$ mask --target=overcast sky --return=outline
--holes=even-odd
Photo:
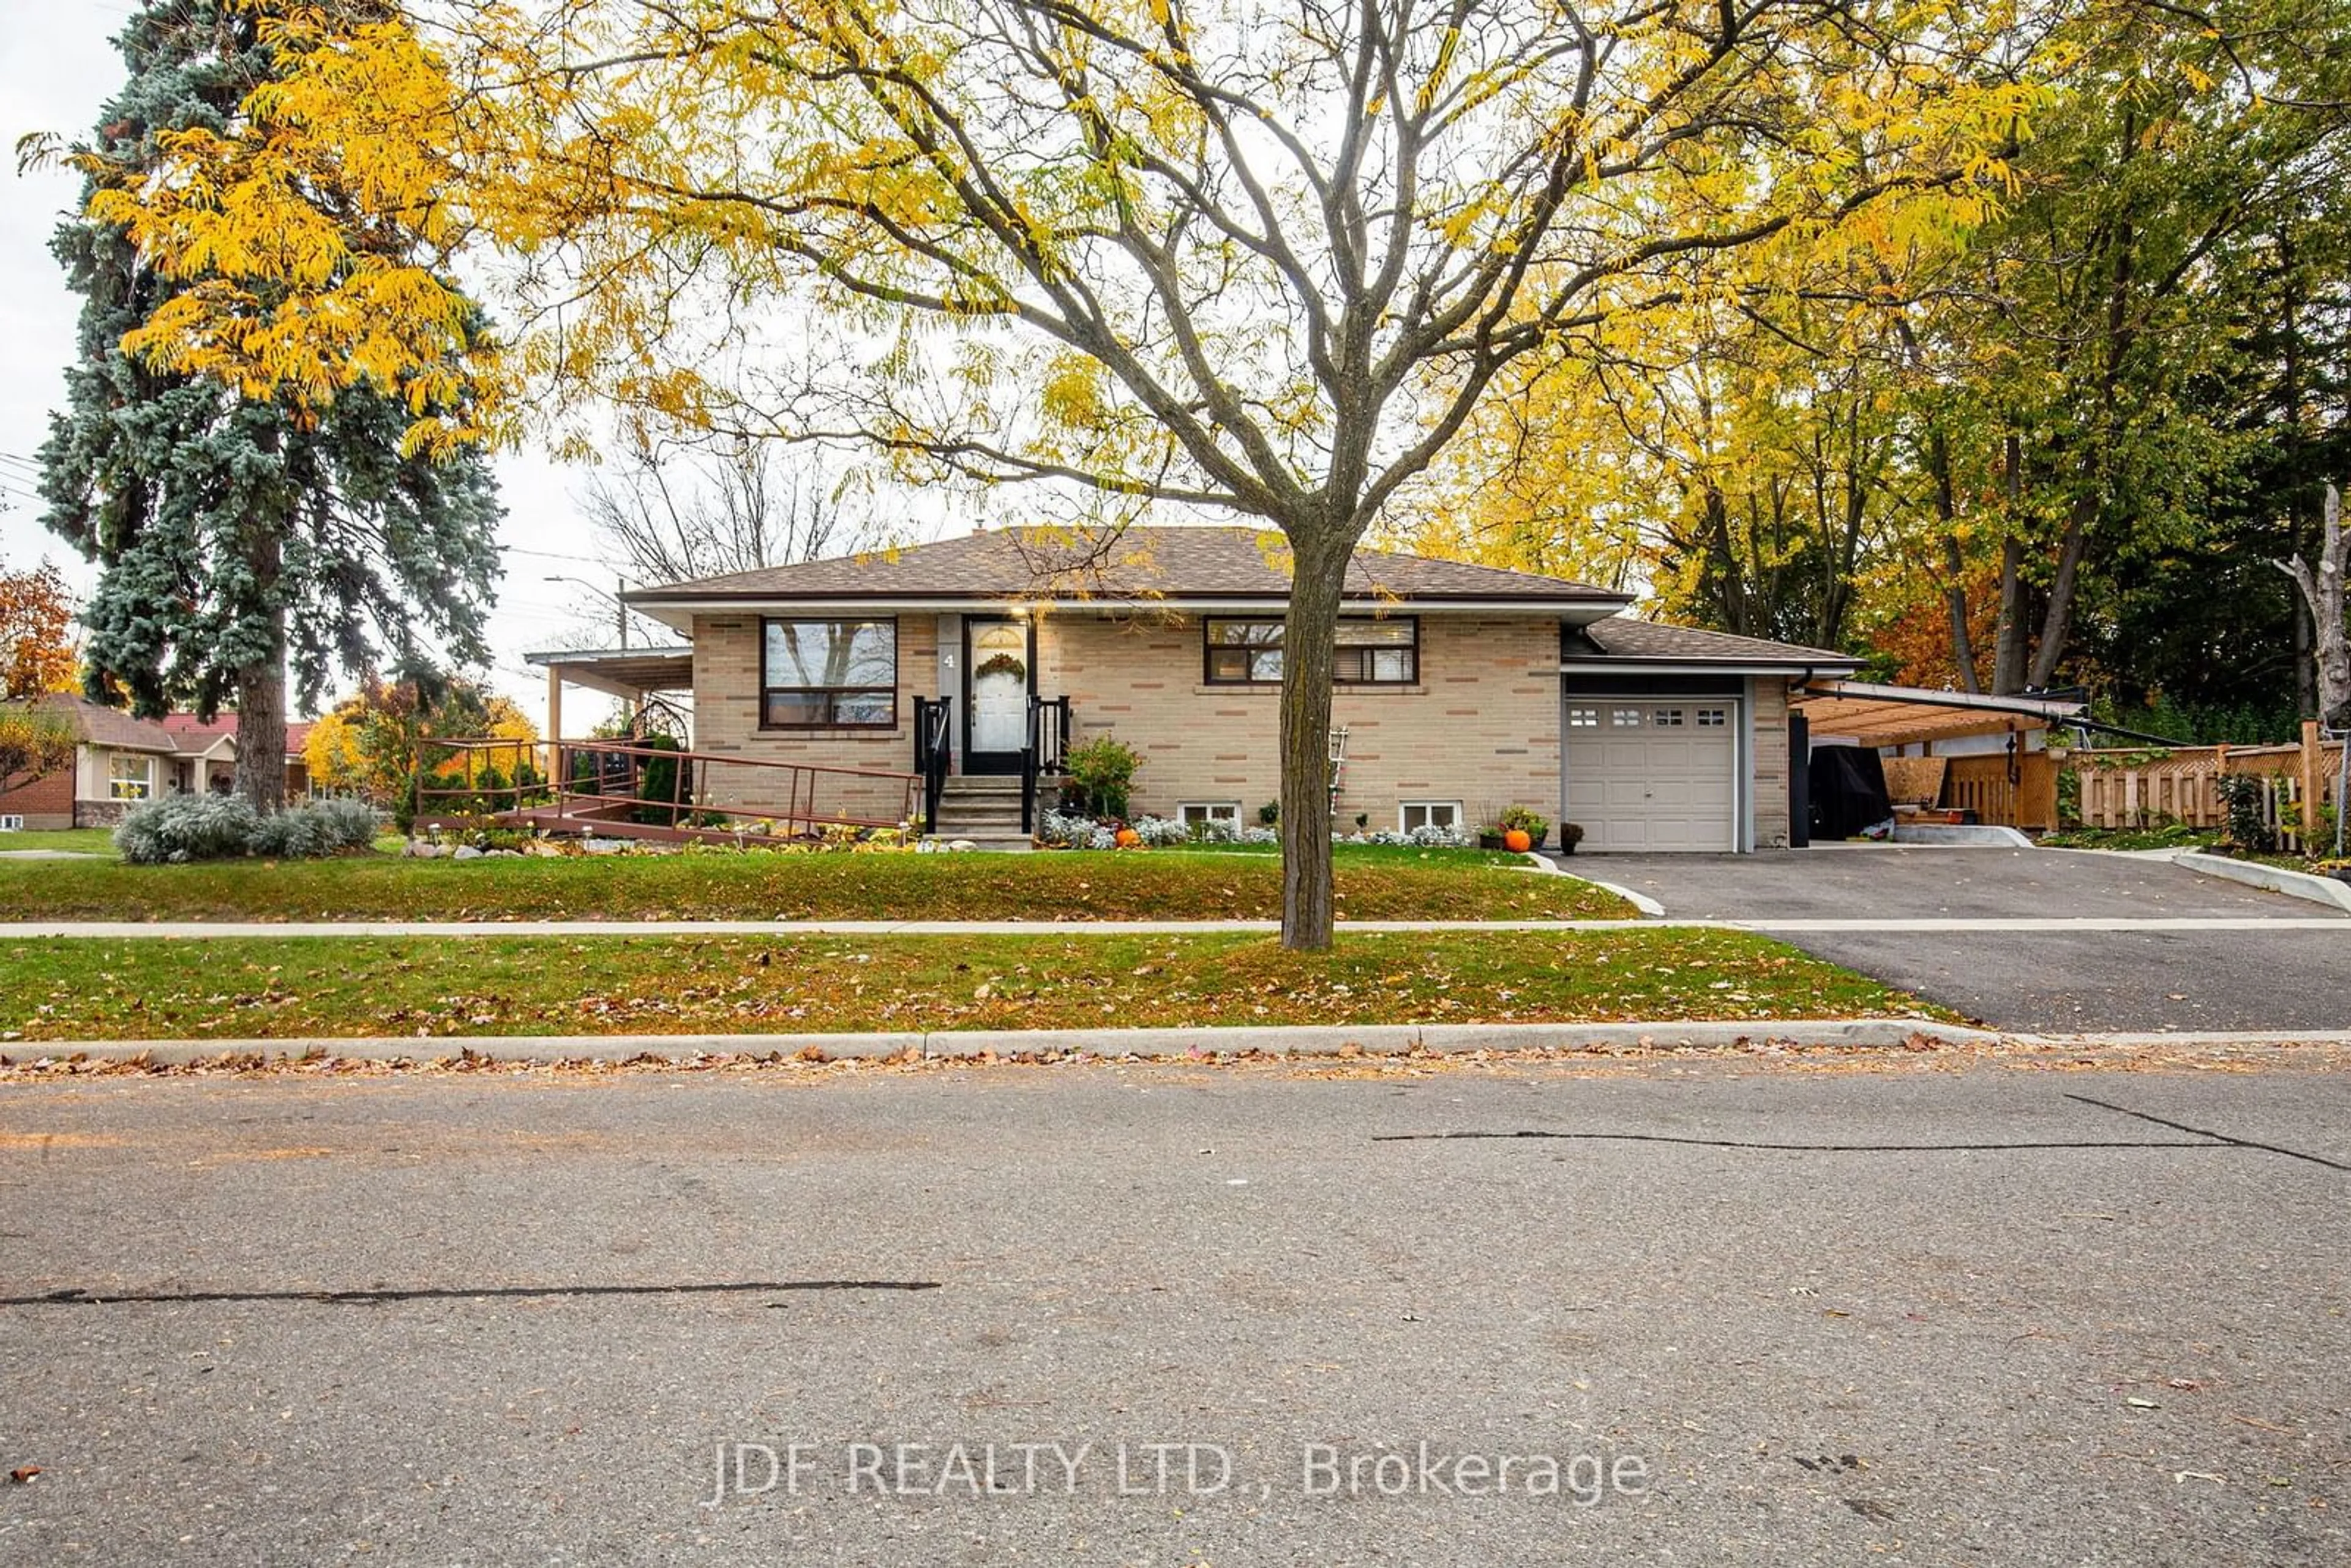
[[[12,152],[0,172],[0,340],[5,346],[0,393],[0,557],[13,570],[47,558],[82,591],[94,579],[94,570],[39,522],[31,463],[47,434],[50,410],[62,405],[62,369],[71,357],[78,305],[47,246],[50,235],[78,196],[78,177],[57,170],[17,175]],[[576,645],[592,629],[608,642],[612,607],[577,588],[543,580],[563,572],[609,582],[610,571],[595,564],[576,503],[586,474],[532,455],[501,456],[498,466],[507,516],[500,532],[507,565],[492,624],[495,684],[543,720],[544,678],[524,663],[526,650]],[[121,86],[125,70],[110,40],[133,9],[127,0],[0,0],[0,141],[9,149],[27,131],[54,131],[76,140],[94,125],[100,105]],[[601,705],[601,699],[574,692],[571,720]],[[907,529],[918,537],[936,535],[943,523]]]

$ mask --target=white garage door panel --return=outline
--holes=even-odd
[[[1698,709],[1739,711],[1724,703],[1685,699],[1669,703],[1570,699],[1566,749],[1568,812],[1587,830],[1583,847],[1591,850],[1724,852],[1736,848],[1735,824],[1737,747],[1732,725],[1699,727],[1695,722]],[[1577,723],[1578,709],[1600,723]],[[1677,713],[1680,724],[1658,722]]]

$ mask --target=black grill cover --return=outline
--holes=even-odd
[[[1844,840],[1857,835],[1865,829],[1888,821],[1894,815],[1878,752],[1869,747],[1838,745],[1814,747],[1810,758],[1810,817],[1812,835],[1816,839]]]

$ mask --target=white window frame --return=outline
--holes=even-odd
[[[1177,821],[1187,828],[1195,829],[1207,822],[1217,821],[1236,829],[1240,825],[1240,803],[1237,800],[1225,801],[1186,801],[1176,804]]]
[[[142,801],[153,799],[155,788],[155,758],[150,755],[120,751],[109,753],[108,773],[109,799],[116,800]],[[137,779],[126,778],[120,770],[127,761],[140,764],[141,776]]]
[[[1630,703],[1621,701],[1609,705],[1609,728],[1641,729],[1649,727],[1647,706],[1635,706]]]
[[[1583,705],[1570,703],[1567,707],[1568,727],[1574,729],[1596,729],[1602,727],[1602,706],[1598,705]]]
[[[1462,804],[1459,800],[1420,800],[1400,801],[1398,808],[1398,832],[1408,833],[1424,825],[1444,827],[1457,833],[1461,833],[1463,818]],[[1416,810],[1424,814],[1422,823],[1411,822],[1411,814]],[[1449,814],[1449,821],[1437,821],[1435,814],[1440,812]]]

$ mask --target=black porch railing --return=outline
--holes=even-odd
[[[1064,771],[1071,725],[1071,707],[1067,696],[1049,699],[1031,694],[1029,703],[1028,722],[1023,753],[1022,831],[1032,833],[1036,829],[1038,787],[1041,779],[1059,778]]]
[[[951,697],[929,698],[918,695],[914,697],[914,770],[921,780],[924,831],[935,833],[940,802],[951,759]]]

